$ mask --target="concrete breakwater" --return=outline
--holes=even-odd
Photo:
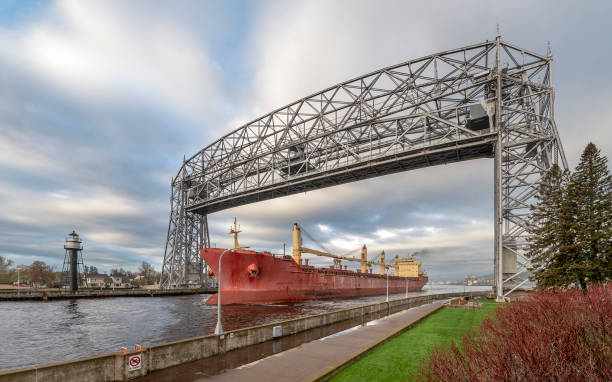
[[[97,298],[120,297],[149,297],[170,296],[194,294],[213,293],[217,292],[217,288],[191,288],[187,289],[152,290],[144,289],[90,290],[73,292],[71,291],[31,291],[31,290],[16,292],[4,292],[0,293],[0,301],[29,301],[36,300],[41,301],[64,299]]]
[[[353,308],[231,331],[221,335],[208,335],[147,347],[131,353],[114,353],[33,367],[0,372],[0,381],[64,381],[124,381],[146,375],[150,372],[228,352],[236,349],[272,340],[280,336],[285,336],[342,321],[382,312],[389,314],[436,300],[460,297],[464,293],[444,293],[446,294],[428,295],[394,300],[387,303],[379,303]],[[488,291],[469,293],[473,296],[488,296]]]

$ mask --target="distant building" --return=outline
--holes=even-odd
[[[433,285],[465,285],[461,282],[463,281],[447,280],[440,280],[438,281],[432,282]]]
[[[123,280],[124,279],[120,276],[110,276],[111,281],[110,283],[110,287],[115,288],[128,288],[130,287],[130,283]]]
[[[104,274],[90,274],[86,276],[86,280],[88,287],[95,288],[104,288],[106,285],[108,276]]]
[[[159,283],[150,284],[146,284],[146,280],[144,276],[140,275],[134,277],[134,278],[130,280],[136,287],[144,289],[159,289]]]
[[[489,279],[481,278],[479,278],[475,275],[468,275],[470,276],[466,276],[464,281],[464,285],[469,286],[492,286],[493,284],[493,280]]]
[[[130,280],[131,283],[138,287],[142,287],[142,286],[145,282],[144,277],[140,275],[138,275],[131,279]]]
[[[469,275],[465,277],[465,285],[469,286],[477,284],[477,277],[474,275]]]

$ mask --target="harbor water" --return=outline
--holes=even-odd
[[[213,333],[217,318],[217,307],[204,304],[209,295],[187,295],[168,297],[143,298],[129,297],[97,299],[61,300],[46,302],[0,302],[0,370],[19,368],[119,351],[121,346],[132,348],[134,344],[149,346]],[[222,324],[226,331],[278,321],[350,308],[386,300],[386,295],[342,300],[326,300],[289,304],[256,304],[223,306],[222,311]],[[411,292],[408,296],[443,293],[490,290],[491,287],[425,285],[423,292]],[[406,297],[404,293],[389,296],[393,299]]]

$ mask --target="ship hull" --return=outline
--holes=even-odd
[[[222,304],[298,302],[321,299],[334,299],[387,294],[387,276],[339,269],[321,268],[298,264],[290,257],[245,250],[237,250],[224,254],[222,261],[221,273]],[[408,291],[420,291],[427,281],[427,275],[416,278],[388,276],[389,293],[396,293]],[[215,248],[202,248],[201,255],[210,267],[215,277],[219,280],[219,258],[225,249]],[[217,304],[217,293],[207,300],[207,304]]]

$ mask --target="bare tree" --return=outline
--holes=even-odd
[[[9,270],[13,263],[13,261],[9,259],[2,256],[0,256],[0,272],[4,272]]]
[[[155,280],[155,276],[156,272],[152,266],[148,263],[143,261],[140,266],[138,270],[139,274],[140,275],[144,278],[147,284],[149,284]]]

